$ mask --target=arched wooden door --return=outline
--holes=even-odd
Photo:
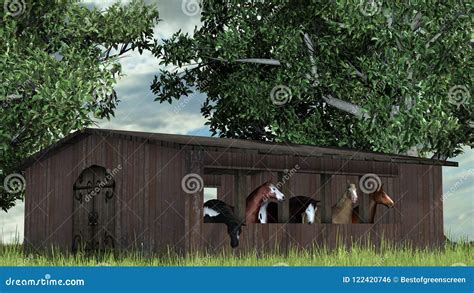
[[[114,249],[115,243],[115,203],[116,197],[114,191],[115,183],[111,174],[107,173],[105,168],[98,166],[91,166],[83,171],[75,182],[73,189],[73,237],[72,250],[97,251]]]

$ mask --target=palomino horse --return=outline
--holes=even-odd
[[[255,189],[246,199],[246,204],[245,223],[249,224],[250,223],[259,223],[258,216],[260,208],[262,204],[270,199],[275,199],[279,201],[283,201],[285,196],[271,181],[268,181],[263,184]]]
[[[205,201],[204,206],[204,223],[222,223],[226,224],[228,233],[231,241],[230,242],[232,248],[236,248],[239,244],[239,240],[242,229],[241,227],[245,225],[242,221],[237,218],[233,211],[233,208],[224,202],[216,199]]]
[[[289,198],[289,223],[306,223],[311,224],[315,222],[317,207],[319,201],[313,199],[309,197],[303,196],[297,196]],[[278,223],[278,204],[274,202],[264,202],[261,206],[259,210],[258,218],[260,223]]]
[[[369,219],[368,223],[374,223],[377,205],[380,204],[384,205],[389,208],[394,207],[394,202],[383,189],[383,183],[376,191],[369,195],[370,199],[369,206]],[[352,216],[352,223],[362,223],[361,215],[359,213],[359,205],[353,209]]]
[[[358,198],[357,194],[357,190],[355,184],[348,183],[347,189],[340,199],[338,201],[332,208],[332,224],[350,224],[352,220],[352,206],[356,203]]]

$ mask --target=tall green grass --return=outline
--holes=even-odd
[[[430,249],[416,249],[408,246],[398,247],[385,243],[378,250],[368,245],[362,246],[355,245],[351,249],[341,246],[333,250],[315,247],[310,250],[303,250],[291,249],[288,253],[282,254],[275,252],[264,253],[255,251],[255,252],[238,255],[234,253],[194,253],[184,257],[169,252],[159,256],[147,256],[139,252],[130,252],[119,255],[115,255],[111,253],[91,256],[87,256],[83,253],[71,254],[62,253],[56,249],[41,253],[24,253],[21,245],[0,245],[0,266],[443,266],[462,265],[473,266],[473,246],[466,243],[462,244],[446,244],[444,248]]]

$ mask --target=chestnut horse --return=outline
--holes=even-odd
[[[352,209],[353,205],[358,201],[357,190],[355,184],[348,183],[347,189],[340,199],[338,201],[332,208],[332,224],[350,224],[352,220]]]
[[[230,243],[232,248],[236,248],[239,244],[239,240],[242,229],[241,227],[245,225],[242,221],[237,218],[233,211],[233,207],[220,200],[214,199],[204,202],[204,223],[222,223],[226,224],[228,233],[231,241]]]
[[[245,223],[249,224],[250,223],[259,223],[258,215],[260,208],[262,204],[270,199],[275,199],[279,201],[283,201],[285,196],[271,181],[268,181],[263,184],[255,189],[246,199]]]
[[[384,205],[389,208],[393,208],[394,207],[394,203],[393,201],[383,189],[383,183],[379,188],[379,189],[369,195],[370,199],[369,206],[369,222],[367,223],[374,223],[377,205],[380,204]],[[353,209],[352,216],[352,223],[362,223],[361,215],[359,213],[359,206],[358,206]]]

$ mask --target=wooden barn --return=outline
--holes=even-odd
[[[318,244],[334,248],[339,241],[346,244],[369,241],[377,246],[383,239],[396,243],[410,243],[416,247],[438,246],[443,243],[442,166],[457,166],[458,163],[396,155],[303,145],[191,136],[96,129],[88,129],[72,134],[28,159],[23,166],[26,178],[25,245],[31,248],[59,247],[69,252],[81,248],[89,250],[113,249],[119,251],[136,249],[146,252],[160,253],[170,250],[181,254],[196,250],[215,252],[231,250],[225,225],[203,223],[203,195],[220,199],[232,205],[240,218],[244,216],[246,196],[268,179],[278,183],[286,198],[298,195],[304,195],[321,201],[317,212],[320,221],[314,224],[288,223],[288,200],[282,201],[277,223],[244,225],[237,251],[278,249],[283,252],[292,247],[311,248]],[[393,208],[379,207],[373,223],[331,224],[331,208],[344,192],[347,182],[355,183],[358,188],[361,214],[367,209],[368,195],[362,192],[359,183],[366,174],[376,175],[395,204]]]

